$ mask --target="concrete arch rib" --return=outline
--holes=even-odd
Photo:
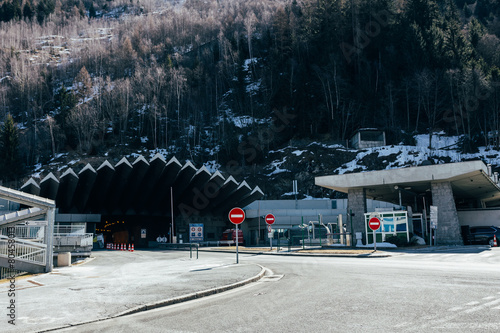
[[[145,176],[137,192],[137,196],[134,205],[134,209],[136,212],[140,212],[148,201],[150,195],[153,191],[155,186],[159,181],[161,175],[166,166],[166,162],[161,154],[157,153],[151,160],[149,163],[149,167]]]
[[[79,178],[75,172],[70,168],[63,173],[64,174],[60,177],[59,182],[60,182],[56,198],[56,202],[58,203],[60,211],[63,212],[68,212],[79,180]]]
[[[208,203],[199,205],[202,207],[200,211],[204,214],[210,211],[212,202],[217,199],[218,196],[223,194],[222,193],[221,189],[225,182],[225,179],[222,174],[218,171],[216,171],[205,185],[202,190],[202,194]],[[195,204],[195,197],[193,197],[192,201],[187,201],[188,204],[192,203]]]
[[[135,213],[135,210],[131,209],[132,204],[138,196],[138,190],[150,166],[150,165],[147,161],[143,156],[139,156],[132,164],[132,168],[133,168],[126,186],[125,187],[121,197],[119,205],[121,206],[122,212],[126,212],[130,210],[130,213]]]
[[[97,173],[91,165],[87,164],[78,174],[79,180],[76,188],[74,197],[71,205],[70,212],[78,213],[83,211],[88,201],[93,187],[95,183],[97,177]]]
[[[252,190],[248,184],[244,181],[240,183],[236,190],[235,190],[228,195],[228,199],[223,202],[214,208],[213,212],[215,215],[224,213],[229,210],[233,207],[235,207],[236,203],[246,196],[250,194]]]
[[[164,169],[160,178],[153,191],[149,197],[147,204],[144,206],[149,214],[160,214],[158,207],[160,205],[164,205],[170,202],[170,188],[173,184],[179,173],[182,167],[179,161],[174,157],[167,163]],[[169,204],[166,205],[170,206]]]
[[[56,198],[59,186],[59,182],[55,176],[54,177],[53,173],[49,173],[40,183],[40,196],[46,198],[53,200],[57,199]]]
[[[205,186],[212,176],[205,166],[202,166],[191,179],[189,184],[184,193],[180,198],[175,198],[176,206],[183,202],[189,205],[189,204],[193,203],[194,199],[199,197],[203,191]]]
[[[236,181],[232,176],[229,176],[222,186],[221,187],[218,192],[218,195],[212,200],[208,208],[207,207],[207,212],[208,212],[212,213],[216,207],[224,202],[231,194],[233,192],[237,189],[239,184]]]
[[[109,188],[111,184],[115,170],[113,166],[107,160],[99,166],[97,170],[97,174],[94,187],[91,192],[90,197],[85,209],[85,212],[94,213],[101,213],[101,209],[104,205],[105,198],[107,197]]]
[[[122,213],[118,206],[119,201],[122,195],[124,189],[127,183],[132,172],[133,168],[129,162],[124,156],[115,166],[115,172],[112,179],[108,193],[107,200],[105,204],[104,211],[105,214],[120,214]]]
[[[30,178],[25,184],[24,183],[20,189],[21,191],[26,193],[31,194],[38,196],[40,196],[40,187],[33,178]]]
[[[264,194],[261,189],[257,186],[252,190],[252,192],[251,193],[243,197],[235,203],[236,208],[237,207],[245,207],[255,201],[261,199],[264,195]]]

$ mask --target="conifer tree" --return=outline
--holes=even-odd
[[[18,153],[19,135],[12,116],[8,113],[0,132],[0,169],[3,180],[11,180],[22,173],[22,169]]]

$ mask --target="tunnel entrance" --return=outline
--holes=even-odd
[[[101,215],[101,222],[96,228],[96,234],[103,234],[105,243],[134,244],[134,248],[148,248],[149,241],[156,241],[158,236],[164,236],[169,240],[170,224],[171,224],[169,216],[141,216],[119,215]]]

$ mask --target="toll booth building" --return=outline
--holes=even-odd
[[[347,226],[349,218],[348,211],[348,199],[313,199],[311,200],[258,200],[245,207],[246,221],[242,228],[245,234],[245,239],[249,245],[265,246],[270,244],[277,245],[279,240],[281,245],[288,244],[289,240],[294,246],[303,244],[307,246],[331,245],[351,246],[352,232]],[[397,204],[375,200],[366,199],[367,210],[393,212],[398,211],[402,208]],[[275,217],[275,221],[269,228],[266,223],[265,218],[269,213]]]
[[[460,226],[487,225],[500,225],[500,188],[498,184],[498,174],[491,171],[491,166],[487,166],[481,160],[464,162],[410,167],[405,168],[316,177],[314,184],[348,194],[348,211],[351,216],[348,220],[354,232],[361,234],[364,242],[370,242],[374,239],[367,235],[367,225],[371,211],[367,206],[367,199],[386,201],[405,207],[403,216],[391,216],[392,221],[378,231],[377,239],[382,241],[387,235],[396,234],[407,226],[410,232],[421,236],[435,245],[464,245]],[[406,222],[404,214],[408,215]]]
[[[238,182],[231,175],[224,176],[220,172],[210,173],[204,166],[197,168],[189,160],[182,164],[174,157],[167,162],[161,154],[156,154],[149,162],[141,155],[132,162],[124,158],[114,165],[106,161],[96,168],[88,164],[77,173],[70,168],[57,178],[52,172],[39,181],[32,178],[22,186],[21,191],[53,200],[56,204],[54,251],[86,252],[95,247],[102,247],[103,243],[126,244],[134,244],[135,248],[156,246],[158,237],[167,242],[186,243],[193,241],[189,226],[196,225],[196,242],[213,241],[219,240],[224,231],[232,226],[227,217],[230,209],[236,206],[243,207],[262,197],[263,193],[258,186],[252,188],[246,181]]]

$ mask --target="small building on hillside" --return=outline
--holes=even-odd
[[[372,128],[365,128],[361,129],[358,129],[351,138],[349,142],[351,148],[360,149],[384,146],[386,145],[385,131]]]

